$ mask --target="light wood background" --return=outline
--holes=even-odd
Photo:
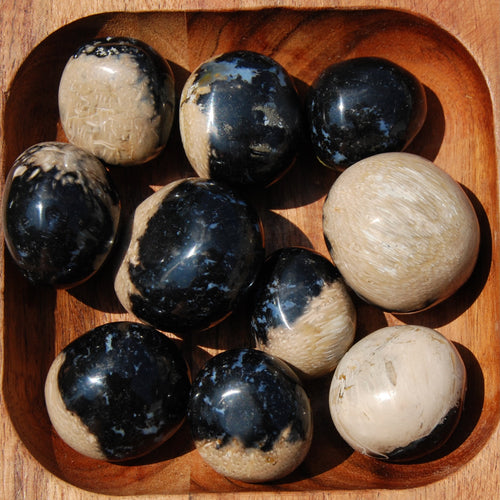
[[[25,59],[36,46],[55,31],[66,24],[89,15],[107,12],[181,11],[258,9],[262,7],[282,7],[316,9],[329,8],[349,9],[388,8],[406,11],[433,21],[457,39],[474,58],[486,81],[492,102],[495,145],[495,161],[498,170],[500,154],[500,0],[374,0],[368,1],[350,0],[266,0],[183,0],[160,1],[148,0],[72,0],[63,2],[56,0],[2,0],[0,7],[0,115],[4,115],[10,84]],[[419,488],[375,489],[351,491],[339,489],[327,491],[283,492],[286,497],[315,498],[409,499],[500,499],[500,430],[498,426],[482,449],[468,462],[443,479]],[[74,487],[48,472],[31,454],[17,435],[8,415],[4,402],[0,400],[0,441],[2,462],[0,492],[0,499],[43,499],[94,500],[108,498]],[[499,288],[496,264],[499,258],[498,174],[495,185],[496,213],[489,217],[495,223],[491,228],[494,265],[490,279],[494,280],[492,287]],[[1,169],[4,173],[9,169],[8,161],[4,127],[11,121],[3,120],[0,130]],[[226,497],[251,498],[260,499],[277,495],[272,493],[235,489],[233,493],[226,493]],[[0,326],[9,321],[3,300],[5,283],[2,276],[1,285]],[[500,337],[500,321],[497,304],[492,304],[489,314],[497,314],[492,320],[495,326],[493,334]],[[496,399],[490,403],[498,408],[498,388],[489,389]],[[0,256],[0,272],[4,272],[4,252],[2,246]],[[204,497],[217,496],[198,491],[190,496]],[[500,377],[498,373],[490,378],[497,385]],[[0,347],[2,361],[4,341],[2,333]],[[489,293],[493,300],[498,301],[499,293]],[[494,370],[498,370],[500,363],[497,359]],[[4,380],[4,362],[0,379]],[[178,495],[186,498],[188,494]],[[165,498],[160,495],[153,498]]]

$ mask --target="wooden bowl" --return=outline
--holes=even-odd
[[[382,326],[405,323],[419,324],[437,329],[455,343],[467,366],[469,384],[463,416],[450,441],[439,451],[413,464],[392,464],[371,459],[352,451],[335,432],[328,410],[329,376],[307,385],[314,407],[315,431],[312,448],[305,462],[290,476],[281,481],[262,485],[251,485],[223,478],[205,465],[194,448],[186,425],[157,451],[130,464],[111,464],[82,457],[63,443],[53,431],[46,412],[43,396],[43,383],[52,360],[67,343],[88,330],[106,322],[131,318],[116,300],[112,285],[116,253],[90,281],[68,292],[37,288],[26,283],[4,249],[3,298],[3,362],[2,399],[16,433],[7,431],[8,438],[25,446],[23,466],[4,463],[4,470],[43,475],[66,482],[78,498],[88,495],[175,495],[253,493],[261,496],[286,491],[305,494],[375,492],[385,489],[401,490],[429,485],[453,475],[476,456],[495,432],[500,416],[500,356],[498,264],[498,176],[492,99],[486,78],[474,58],[460,42],[437,24],[413,14],[392,9],[352,10],[269,9],[236,11],[161,11],[146,13],[105,13],[79,19],[53,32],[29,53],[10,83],[3,114],[2,185],[15,158],[27,147],[42,140],[65,140],[58,118],[57,93],[59,78],[69,56],[84,41],[103,35],[132,36],[150,44],[170,62],[174,71],[178,96],[190,72],[200,63],[215,54],[234,49],[251,49],[274,57],[294,78],[302,97],[322,69],[337,61],[360,56],[379,56],[393,61],[416,75],[425,86],[429,109],[425,125],[407,151],[424,156],[448,172],[464,187],[476,210],[481,225],[481,248],[476,268],[468,283],[447,301],[423,313],[397,317],[357,301],[359,319],[358,338]],[[324,197],[338,174],[319,165],[305,146],[295,166],[280,182],[251,197],[263,220],[267,253],[287,245],[309,246],[328,256],[322,232],[321,214]],[[110,169],[122,197],[125,218],[150,192],[175,179],[195,175],[183,153],[177,123],[163,155],[146,166]],[[248,344],[246,310],[244,306],[218,327],[179,342],[194,374],[216,351]]]

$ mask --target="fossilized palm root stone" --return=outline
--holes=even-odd
[[[264,259],[264,241],[261,221],[253,207],[231,188],[214,180],[197,178],[186,178],[168,184],[151,195],[137,207],[130,225],[130,238],[125,244],[126,250],[115,279],[115,291],[123,307],[142,321],[162,330],[181,334],[208,329],[228,317],[253,285]]]
[[[379,153],[401,151],[407,147],[422,127],[427,113],[426,90],[414,75],[391,61],[375,57],[359,57],[335,63],[326,68],[313,83],[308,94],[306,107],[312,147],[319,161],[329,167],[342,170],[362,159]]]
[[[16,159],[7,178],[2,200],[2,221],[7,248],[22,274],[33,284],[67,288],[75,287],[90,278],[101,268],[111,251],[117,235],[121,210],[120,197],[111,177],[101,162],[93,155],[69,143],[49,141],[32,145]]]
[[[338,271],[329,259],[310,249],[299,247],[287,247],[275,251],[266,261],[254,291],[255,298],[251,318],[251,331],[257,348],[287,362],[304,379],[316,378],[333,371],[341,358],[353,342],[356,328],[356,311],[348,289]]]
[[[285,362],[262,351],[242,348],[225,351],[211,358],[200,371],[193,383],[189,401],[187,417],[196,447],[204,461],[220,474],[229,478],[251,483],[272,481],[287,476],[303,462],[310,448],[313,431],[313,416],[310,401],[304,388],[295,374]]]
[[[454,345],[443,335],[427,327],[410,325],[401,325],[382,328],[368,335],[353,345],[339,363],[332,379],[329,398],[330,410],[335,427],[346,442],[357,451],[376,458],[397,461],[414,460],[436,450],[444,444],[455,429],[461,414],[466,387],[466,370],[460,355]]]
[[[136,39],[124,37],[108,37],[91,41],[81,46],[67,62],[59,84],[58,101],[62,127],[69,141],[89,151],[108,164],[117,165],[135,165],[144,163],[156,157],[165,146],[171,131],[175,109],[174,76],[169,64],[150,46]]]
[[[208,177],[239,186],[267,186],[278,180],[289,170],[296,158],[303,131],[300,101],[292,79],[283,67],[271,58],[251,51],[239,50],[221,54],[202,63],[188,78],[182,92],[179,111],[179,124],[182,142],[187,156],[194,170],[202,177]]]
[[[168,440],[180,427],[185,419],[190,387],[190,375],[188,366],[175,342],[165,335],[143,324],[124,321],[104,324],[89,331],[74,340],[63,349],[54,360],[47,375],[45,386],[45,401],[50,420],[61,439],[78,452],[92,458],[116,462],[136,458],[150,452]]]
[[[465,283],[473,271],[479,250],[480,232],[477,216],[469,199],[459,184],[448,174],[428,160],[410,153],[384,153],[361,160],[342,173],[333,184],[323,206],[323,226],[325,238],[333,260],[346,282],[357,294],[368,302],[392,312],[407,313],[426,309],[451,296]]]

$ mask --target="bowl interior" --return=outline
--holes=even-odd
[[[360,56],[379,56],[393,61],[416,75],[425,86],[429,109],[426,124],[407,150],[434,161],[462,184],[473,203],[481,224],[481,247],[477,267],[467,284],[447,301],[419,315],[393,316],[358,301],[358,338],[383,326],[401,323],[422,324],[436,329],[455,342],[467,366],[469,387],[463,416],[455,433],[442,450],[418,462],[403,465],[380,462],[352,452],[335,431],[328,412],[329,376],[307,385],[314,409],[315,435],[308,458],[291,476],[273,484],[251,485],[224,479],[204,464],[192,444],[187,425],[158,450],[138,461],[119,465],[88,459],[71,450],[56,436],[49,422],[43,399],[43,383],[52,360],[66,344],[89,329],[109,321],[131,318],[116,300],[112,284],[117,252],[113,253],[103,268],[87,283],[66,292],[33,287],[23,280],[9,256],[5,255],[4,280],[4,375],[2,386],[4,400],[19,437],[37,461],[56,476],[84,490],[109,494],[137,495],[253,491],[311,491],[417,487],[446,477],[474,457],[492,434],[500,415],[500,337],[495,325],[499,320],[498,250],[492,233],[498,230],[498,184],[491,98],[481,70],[464,47],[433,22],[399,11],[266,10],[235,12],[155,12],[144,14],[113,13],[82,19],[53,33],[30,53],[10,86],[3,123],[5,134],[2,183],[17,155],[36,142],[65,139],[58,120],[57,99],[58,81],[67,59],[80,44],[95,37],[107,35],[132,36],[152,45],[170,63],[175,73],[177,96],[192,69],[209,57],[232,49],[250,49],[272,56],[290,72],[302,97],[322,69],[337,61]],[[292,170],[268,190],[250,195],[263,220],[267,253],[288,245],[310,246],[328,256],[321,227],[322,203],[337,173],[319,165],[305,146]],[[149,193],[175,179],[195,175],[182,151],[177,120],[166,148],[159,158],[142,167],[110,169],[122,197],[124,220]],[[215,329],[179,341],[194,376],[208,358],[220,350],[249,344],[245,305]]]

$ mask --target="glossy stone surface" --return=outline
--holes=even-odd
[[[105,168],[97,158],[70,144],[51,142],[44,142],[30,147],[17,158],[10,171],[5,186],[2,203],[2,219],[5,238],[8,250],[25,277],[33,283],[66,288],[76,285],[86,280],[100,268],[110,251],[115,240],[120,216],[120,203],[119,196]]]
[[[299,100],[293,82],[283,67],[271,58],[251,51],[236,51],[220,55],[201,64],[189,77],[184,87],[181,98],[179,116],[182,142],[189,161],[198,175],[225,181],[231,184],[267,186],[281,177],[293,163],[301,137],[303,123]]]
[[[53,426],[64,441],[80,453],[93,458],[111,461],[121,461],[141,456],[160,446],[177,431],[185,419],[190,387],[189,369],[174,341],[163,334],[145,325],[129,322],[117,322],[102,325],[86,333],[69,344],[56,358],[52,364],[46,379],[45,394],[47,409]]]
[[[202,330],[214,325],[228,316],[253,284],[264,259],[264,247],[261,223],[256,211],[232,189],[215,181],[197,178],[187,178],[165,186],[149,197],[136,209],[132,223],[130,243],[115,280],[115,289],[119,299],[125,308],[143,321],[163,330],[179,333]]]
[[[312,437],[312,415],[308,397],[295,374],[284,362],[261,351],[246,349],[235,349],[221,353],[209,360],[193,382],[188,409],[188,420],[197,449],[204,460],[219,473],[227,477],[248,482],[263,482],[278,479],[292,472],[304,459],[309,449]]]
[[[466,372],[464,364],[454,345],[438,332],[426,327],[410,325],[400,325],[380,329],[363,338],[348,351],[339,363],[332,380],[329,399],[331,414],[336,428],[349,445],[360,452],[376,458],[399,461],[416,459],[435,450],[444,444],[456,426],[461,414],[466,387]]]
[[[322,72],[313,84],[308,96],[307,113],[312,145],[317,158],[328,167],[343,169],[364,158],[378,153],[400,151],[405,149],[423,125],[427,111],[425,92],[420,82],[410,73],[392,62],[380,58],[366,57],[352,59],[331,65]]]
[[[480,232],[477,216],[469,199],[459,184],[445,172],[427,159],[408,153],[385,153],[364,159],[342,172],[332,186],[323,206],[323,225],[325,237],[333,260],[349,287],[365,300],[388,311],[406,313],[426,309],[451,296],[467,281],[473,271],[478,256]]]
[[[81,46],[67,62],[60,81],[58,98],[61,123],[69,141],[91,152],[109,164],[118,165],[141,164],[157,156],[165,146],[171,130],[175,109],[174,77],[170,66],[153,48],[138,40],[125,37],[108,37],[90,41]]]
[[[335,369],[337,363],[353,342],[356,328],[356,311],[348,291],[338,271],[330,261],[318,253],[306,248],[288,247],[276,251],[266,260],[255,291],[255,300],[251,320],[251,329],[256,347],[285,361],[295,369],[301,378],[319,377]]]

